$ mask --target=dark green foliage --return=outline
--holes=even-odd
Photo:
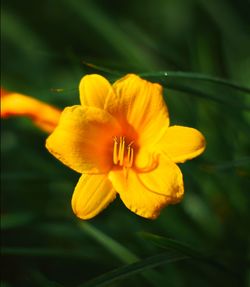
[[[129,72],[137,73],[146,78],[164,85],[164,96],[169,109],[172,124],[191,126],[203,132],[207,141],[207,150],[201,157],[181,165],[185,184],[185,198],[180,204],[167,207],[156,221],[149,221],[139,217],[127,210],[119,199],[97,217],[87,223],[77,220],[71,210],[70,200],[79,175],[64,166],[49,154],[44,147],[46,135],[40,131],[27,119],[17,118],[2,120],[1,143],[2,168],[1,177],[2,205],[2,287],[62,286],[94,286],[98,283],[109,286],[160,286],[183,287],[190,286],[217,287],[246,286],[250,283],[249,266],[250,147],[249,143],[250,125],[250,40],[249,1],[162,0],[150,1],[59,0],[51,1],[2,1],[1,34],[2,39],[1,68],[1,86],[6,89],[27,94],[62,108],[66,106],[79,103],[78,84],[83,75],[89,73],[100,73],[112,81]]]

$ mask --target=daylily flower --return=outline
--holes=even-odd
[[[33,122],[33,123],[46,132],[51,133],[55,128],[58,123],[61,114],[60,110],[50,105],[31,97],[24,95],[18,93],[8,92],[2,89],[1,90],[1,118],[7,118],[11,116],[24,116],[30,118]]]
[[[202,134],[195,129],[181,126],[169,126],[169,114],[162,95],[162,88],[159,84],[148,82],[133,74],[129,74],[117,81],[112,85],[101,75],[85,75],[80,82],[80,98],[81,104],[65,108],[62,114],[58,125],[46,141],[46,146],[51,153],[63,163],[82,175],[77,184],[72,199],[72,209],[78,217],[84,219],[89,219],[95,216],[105,208],[113,201],[118,193],[121,199],[129,210],[143,217],[152,219],[158,216],[162,208],[169,204],[177,203],[182,199],[184,191],[182,173],[176,164],[195,157],[202,153],[205,147],[205,140]]]

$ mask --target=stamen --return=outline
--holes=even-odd
[[[128,147],[131,147],[134,142],[135,141],[131,141],[128,145]]]
[[[123,164],[124,159],[125,143],[125,137],[120,137],[120,141],[119,152],[119,156],[120,166],[124,165]]]
[[[132,167],[133,162],[134,150],[134,149],[129,147],[130,151],[131,149],[130,157],[128,157],[129,163],[128,162],[128,167]]]
[[[114,164],[117,164],[118,162],[118,154],[117,145],[118,147],[117,137],[114,137],[114,141],[113,156],[113,160]]]
[[[125,138],[124,136],[120,136],[119,138],[119,142],[117,137],[114,137],[113,156],[113,162],[116,166],[118,163],[119,165],[125,167],[123,168],[128,168],[132,167],[133,163],[134,153],[134,149],[131,147],[134,142],[135,141],[131,141],[128,145],[126,145]],[[128,147],[127,148],[127,149],[124,148]],[[127,152],[124,151],[127,150]]]
[[[131,152],[131,148],[132,147],[128,146],[128,152],[127,157],[129,162]]]

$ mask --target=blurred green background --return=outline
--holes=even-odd
[[[44,144],[47,135],[36,128],[27,118],[13,118],[1,121],[2,131],[1,153],[2,161],[1,185],[2,195],[2,286],[79,286],[103,274],[112,279],[108,283],[103,278],[100,282],[109,286],[247,286],[250,282],[249,226],[250,158],[250,102],[249,95],[250,75],[250,1],[203,0],[107,1],[102,0],[88,1],[67,0],[43,1],[2,1],[1,22],[2,47],[1,52],[1,86],[8,90],[21,92],[62,108],[66,106],[79,103],[78,82],[85,73],[100,73],[112,81],[129,72],[149,73],[151,81],[159,81],[164,85],[165,97],[170,113],[172,124],[191,126],[202,131],[207,141],[207,150],[201,157],[179,166],[183,172],[186,192],[184,199],[180,204],[167,207],[156,221],[150,221],[139,217],[128,211],[119,198],[97,217],[87,222],[77,220],[71,210],[70,199],[79,175],[65,167],[46,151]],[[147,266],[147,258],[151,256],[158,267],[136,274],[136,266],[131,267],[135,274],[128,274],[121,280],[108,272],[136,261]],[[171,238],[200,251],[205,258],[212,256],[213,262],[207,263],[189,254],[190,258],[173,263],[167,261],[186,254],[188,249],[176,248],[167,238]],[[239,86],[199,78],[200,73],[235,81]],[[163,244],[142,235],[141,231],[166,237]],[[171,71],[167,77],[162,76],[158,71]],[[192,72],[197,74],[179,74],[172,71]],[[166,264],[161,264],[158,255],[163,256]]]

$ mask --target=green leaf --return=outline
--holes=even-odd
[[[98,277],[86,283],[80,285],[77,287],[84,287],[105,286],[115,282],[119,280],[127,278],[133,275],[149,269],[152,268],[165,264],[167,264],[180,261],[185,260],[189,258],[188,256],[182,256],[174,254],[170,254],[169,252],[161,254],[157,255],[156,255],[137,262],[132,264],[127,265],[113,270]]]
[[[64,0],[65,4],[66,4],[68,9],[72,10],[81,20],[89,25],[95,31],[104,38],[105,42],[111,47],[119,54],[130,63],[134,65],[135,62],[137,67],[139,65],[145,69],[149,69],[155,66],[153,60],[149,57],[148,53],[141,49],[141,48],[136,42],[131,40],[131,39],[127,33],[122,31],[110,18],[108,14],[92,1],[84,0],[86,1],[74,1]]]
[[[115,70],[110,69],[106,67],[104,67],[91,63],[83,61],[81,62],[88,67],[93,69],[99,71],[113,75],[120,76],[118,77],[122,76],[123,73],[120,72]]]
[[[244,92],[243,96],[250,94],[250,88],[235,83],[227,80],[210,76],[200,74],[181,72],[168,71],[170,72],[166,72],[144,73],[139,75],[150,81],[154,82],[158,82],[166,88],[189,94],[192,96],[215,101],[219,103],[229,105],[239,109],[250,110],[250,105],[243,103],[238,98],[238,94],[235,94],[235,96],[229,96],[225,97],[225,93],[221,93],[221,90],[211,92],[211,88],[204,87],[197,84],[191,84],[191,80],[199,81],[199,84],[205,81],[216,85],[217,88],[222,87],[226,87],[231,89],[231,91],[238,92]],[[209,90],[209,92],[206,91]]]
[[[28,213],[12,213],[10,214],[3,214],[1,220],[1,228],[4,229],[9,229],[14,228],[21,227],[30,223],[34,221],[36,217],[34,214]]]
[[[231,88],[250,94],[250,87],[247,87],[231,81],[217,77],[213,77],[213,76],[196,73],[189,72],[175,71],[159,71],[161,72],[147,73],[143,73],[139,75],[143,77],[153,81],[160,81],[163,85],[169,78],[169,82],[172,79],[180,79],[195,80],[202,81],[211,82],[215,84],[218,84],[230,87]]]
[[[34,284],[38,287],[63,287],[62,285],[56,282],[50,280],[41,272],[40,271],[33,268],[32,270],[30,267],[29,272],[29,276]]]
[[[13,14],[7,10],[3,9],[2,13],[4,25],[1,25],[1,36],[2,34],[4,39],[10,39],[18,48],[22,50],[26,53],[29,53],[29,55],[34,57],[34,48],[45,49],[45,45],[38,36],[38,34],[33,32],[33,30],[29,25],[25,25],[25,23],[22,18],[20,18],[15,14]]]
[[[203,169],[209,172],[213,172],[229,170],[234,168],[241,167],[249,167],[250,165],[250,157],[243,157],[235,160],[218,162],[204,162],[201,166]]]
[[[193,96],[205,99],[212,100],[219,103],[224,104],[235,107],[236,108],[247,110],[250,110],[250,106],[248,105],[243,104],[239,102],[235,99],[230,98],[230,99],[223,97],[219,96],[216,94],[212,94],[193,88],[190,87],[186,85],[176,83],[172,83],[166,84],[162,84],[165,88],[172,89],[181,92],[187,93]]]
[[[129,264],[136,262],[140,260],[140,258],[125,247],[90,224],[86,222],[80,222],[79,226],[82,230],[102,245],[115,256],[119,259],[124,263]],[[159,286],[160,282],[160,275],[155,271],[151,270],[146,273],[143,273],[142,276],[153,285],[155,286]]]
[[[99,230],[92,225],[86,222],[80,222],[79,226],[82,230],[101,244],[123,262],[126,263],[132,263],[139,260],[139,258],[122,245]]]
[[[71,258],[80,259],[91,259],[87,254],[86,252],[82,252],[78,250],[71,250],[73,249],[68,250],[68,251],[64,249],[48,248],[20,247],[2,247],[2,254],[5,255],[21,256],[34,257],[43,257],[47,258],[47,257],[67,259]]]
[[[197,251],[185,244],[173,239],[171,239],[153,234],[144,232],[141,232],[140,235],[141,236],[145,239],[149,241],[155,245],[162,248],[169,250],[176,251],[183,255],[185,255],[194,258],[201,258],[204,256],[199,252]]]
[[[226,266],[218,261],[217,261],[209,256],[205,255],[202,253],[183,243],[173,239],[171,239],[153,234],[144,232],[143,231],[140,235],[151,242],[155,245],[170,251],[174,251],[178,253],[183,256],[187,256],[190,258],[197,260],[202,263],[207,264],[216,268],[228,274],[234,278],[239,279],[240,279],[240,277],[237,273],[230,269]]]

